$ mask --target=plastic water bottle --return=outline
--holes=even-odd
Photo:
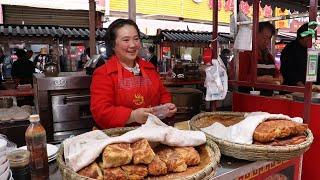
[[[47,154],[46,132],[42,125],[40,124],[40,120],[39,115],[31,115],[29,119],[30,120],[30,124],[26,131],[25,136],[27,147],[27,148],[30,152],[30,162],[31,176],[32,180],[39,179],[39,180],[48,179],[49,177],[48,155]]]

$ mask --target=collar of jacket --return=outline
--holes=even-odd
[[[107,70],[107,74],[110,74],[118,71],[117,67],[117,63],[119,60],[116,55],[114,55],[111,57],[110,58],[105,65]],[[137,56],[136,63],[140,64],[139,65],[140,69],[155,69],[155,67],[150,63],[138,57]]]

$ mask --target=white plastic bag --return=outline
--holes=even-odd
[[[234,45],[234,49],[237,49],[241,51],[251,51],[252,49],[252,30],[250,25],[240,25],[238,31],[238,32],[235,39]],[[238,18],[240,22],[243,21],[247,21],[252,20],[242,12],[240,11],[238,14]]]
[[[227,93],[228,89],[228,77],[227,75],[226,68],[223,63],[219,56],[217,60],[212,60],[212,65],[205,69],[206,73],[206,77],[204,86],[207,88],[205,101],[209,101],[218,100],[223,100],[225,97]]]

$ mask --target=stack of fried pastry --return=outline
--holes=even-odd
[[[147,176],[156,176],[165,175],[172,172],[181,172],[186,171],[188,166],[197,166],[200,162],[200,155],[194,147],[171,147],[162,145],[153,150],[146,139],[142,139],[132,144],[126,143],[113,144],[106,146],[102,154],[102,161],[95,162],[77,172],[78,174],[95,179],[122,180],[134,180],[143,179]]]
[[[307,124],[303,124],[288,120],[276,119],[272,120],[268,120],[263,122],[258,125],[253,134],[254,144],[268,145],[277,146],[282,146],[299,144],[305,141],[306,139],[305,131],[306,131],[308,127]]]

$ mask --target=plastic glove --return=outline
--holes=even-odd
[[[136,109],[132,111],[129,119],[127,123],[138,122],[136,123],[144,124],[146,121],[148,117],[148,114],[152,112],[152,109],[150,108],[140,108]]]
[[[160,119],[165,119],[166,117],[170,117],[174,115],[175,114],[177,110],[176,106],[172,103],[167,103],[165,104],[153,107],[152,108],[152,114],[156,116]]]
[[[171,103],[165,103],[167,104],[163,104],[167,107],[168,107],[169,111],[167,114],[167,117],[172,117],[177,111],[177,106],[176,108],[175,104]]]

